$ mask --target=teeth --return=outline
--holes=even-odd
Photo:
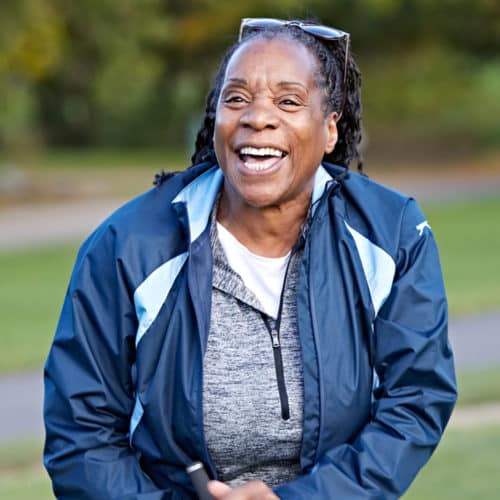
[[[261,165],[257,163],[251,163],[245,162],[245,165],[249,170],[258,171],[266,170],[267,169],[271,167],[267,165]]]
[[[247,147],[243,147],[240,151],[241,155],[264,156],[273,156],[281,158],[285,154],[281,151],[273,148],[261,148]]]

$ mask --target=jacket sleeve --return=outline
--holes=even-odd
[[[120,259],[115,258],[116,243],[113,229],[99,231],[82,246],[75,265],[52,346],[45,366],[45,389],[44,412],[46,435],[44,462],[52,481],[55,495],[61,499],[99,499],[110,498],[152,500],[186,498],[173,487],[160,490],[141,469],[137,456],[129,444],[129,423],[134,404],[131,371],[136,322],[131,292],[128,288],[126,273]]]
[[[437,446],[456,401],[456,388],[453,359],[447,333],[447,305],[437,249],[431,229],[424,224],[425,219],[414,201],[410,199],[402,219],[400,241],[397,257],[395,278],[389,295],[376,317],[373,327],[374,341],[373,364],[380,383],[373,393],[372,417],[353,441],[336,447],[325,454],[309,473],[277,489],[276,493],[283,499],[323,499],[327,498],[372,499],[389,499],[401,496]]]

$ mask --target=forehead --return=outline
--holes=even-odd
[[[258,37],[242,44],[232,56],[228,64],[225,75],[225,81],[234,78],[250,81],[260,77],[281,80],[299,81],[310,86],[315,86],[315,77],[318,67],[318,63],[314,54],[298,41],[283,37],[268,39]]]

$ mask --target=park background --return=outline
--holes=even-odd
[[[367,175],[416,196],[421,201],[440,247],[456,344],[460,396],[456,416],[437,451],[406,495],[406,499],[498,499],[500,477],[497,457],[500,444],[500,3],[496,0],[295,0],[238,2],[226,0],[0,0],[0,318],[0,380],[3,420],[12,408],[19,426],[26,419],[24,403],[30,399],[39,406],[39,395],[21,383],[26,379],[39,381],[79,242],[98,222],[127,199],[151,187],[154,172],[188,167],[195,133],[203,115],[204,99],[222,53],[234,40],[241,17],[315,18],[351,33],[353,51],[363,72],[364,154]],[[41,428],[19,432],[16,422],[0,420],[0,498],[52,499],[49,482],[41,464]]]

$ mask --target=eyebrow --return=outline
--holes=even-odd
[[[303,89],[307,91],[308,90],[306,86],[303,83],[295,81],[280,81],[278,84],[278,86],[299,86],[303,88]]]
[[[291,86],[299,86],[303,88],[303,89],[307,91],[308,90],[306,86],[303,83],[295,81],[280,81],[279,83],[278,81],[278,86],[282,87]],[[244,85],[248,85],[248,81],[245,79],[239,78],[230,78],[229,77],[228,82]]]
[[[246,79],[238,78],[232,78],[228,79],[229,82],[236,83],[244,85],[248,85],[246,84],[248,83]]]

